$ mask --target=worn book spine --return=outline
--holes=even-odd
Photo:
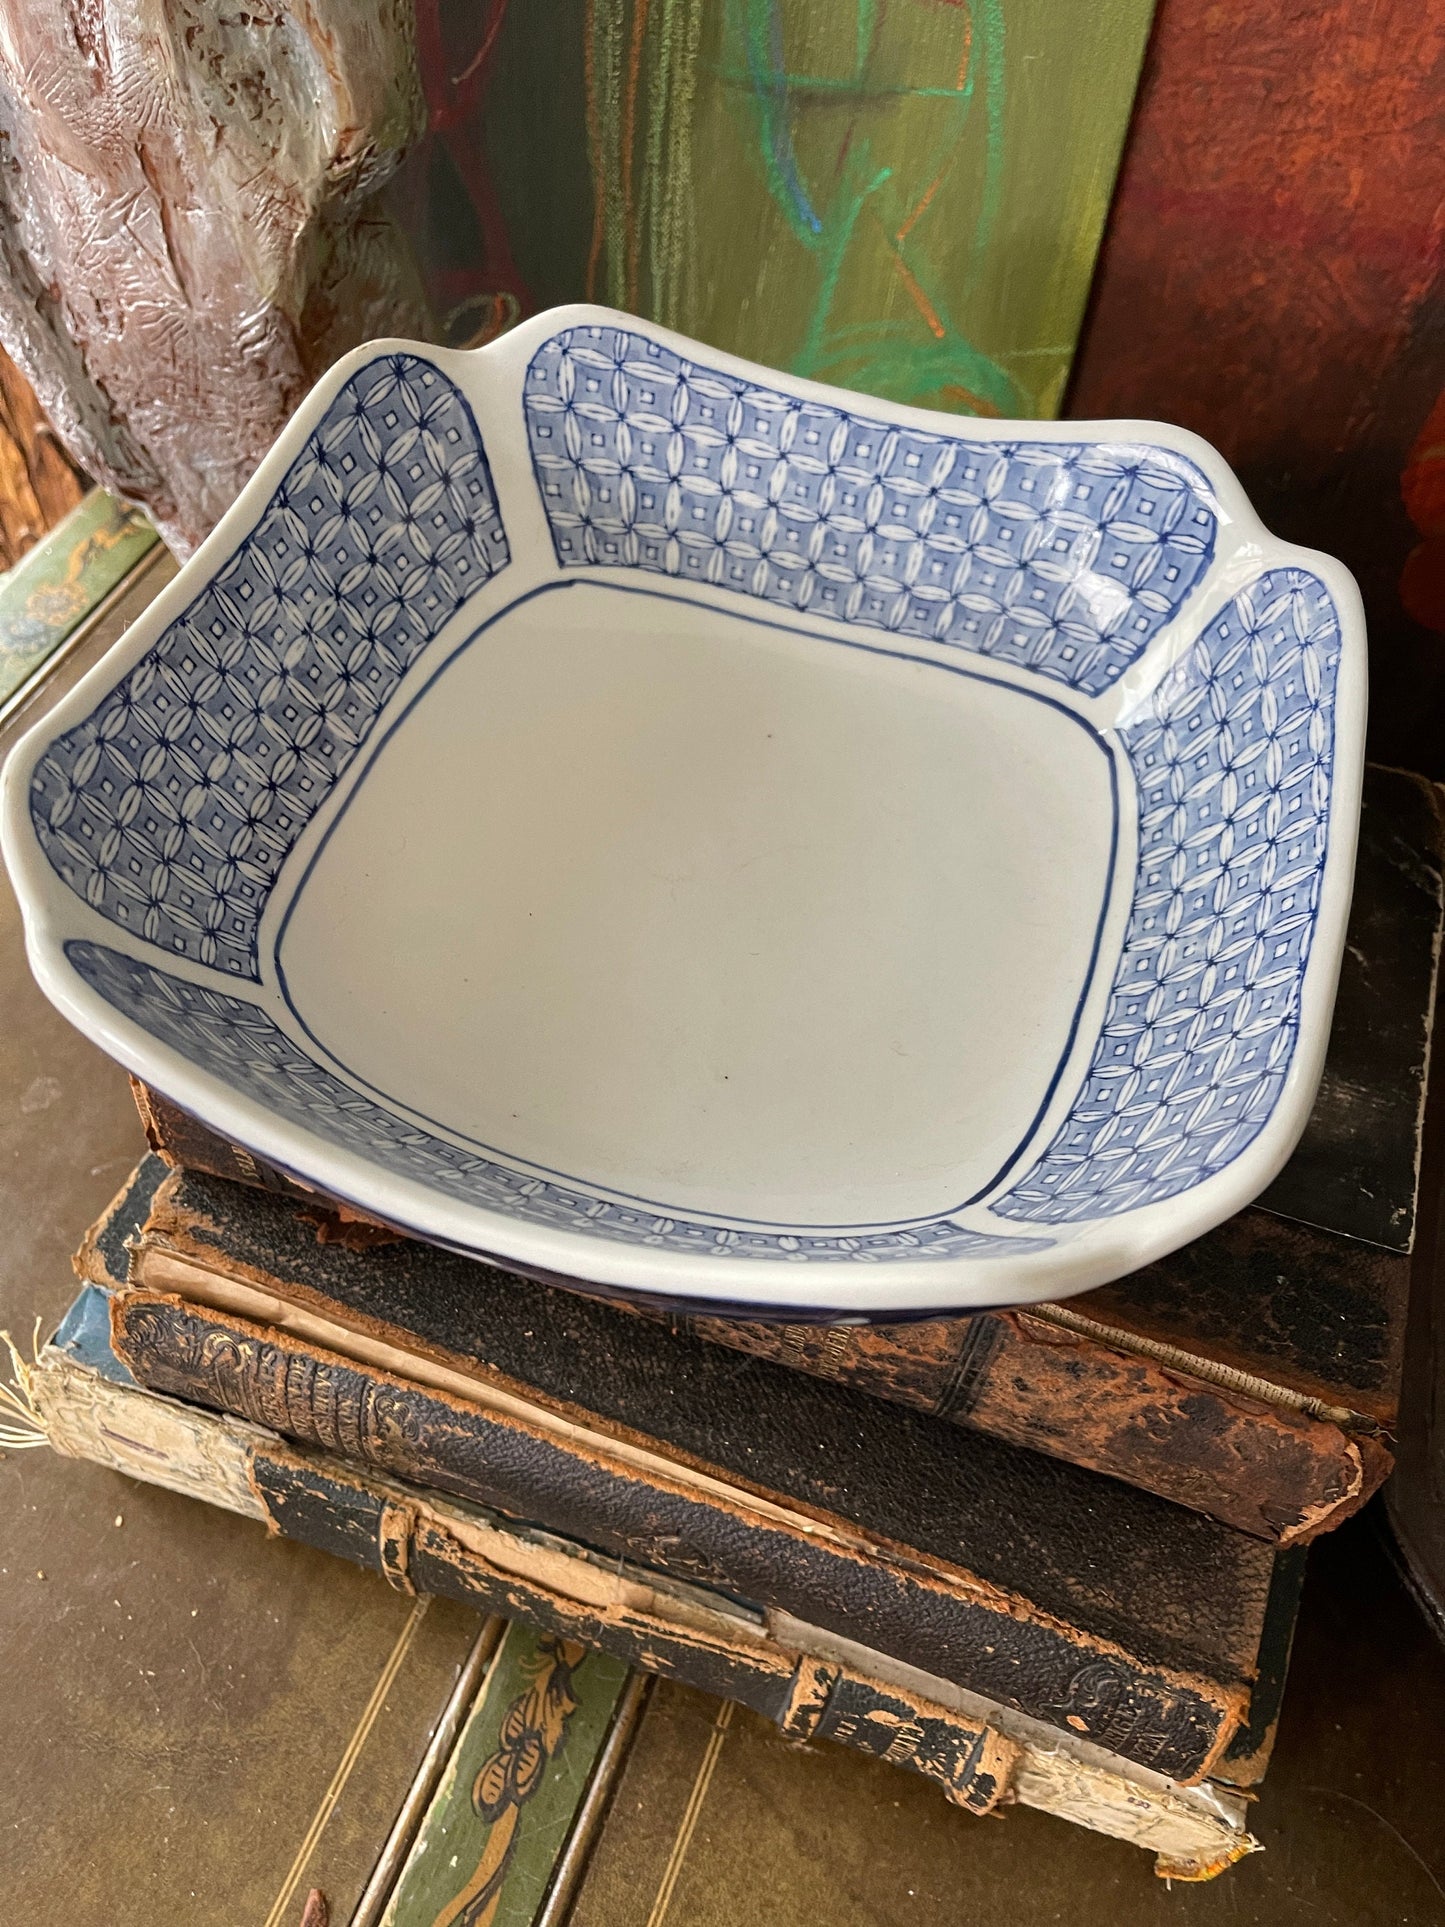
[[[878,1396],[1114,1477],[1282,1546],[1301,1543],[1337,1525],[1367,1500],[1385,1478],[1392,1460],[1383,1439],[1368,1424],[1321,1415],[1320,1404],[1249,1375],[1101,1325],[1071,1308],[1047,1306],[896,1326],[782,1325],[652,1313],[702,1338]],[[396,1235],[347,1207],[341,1207],[218,1135],[147,1086],[132,1081],[151,1147],[171,1164],[296,1198],[335,1216],[330,1235],[341,1241]]]
[[[482,1406],[167,1293],[141,1288],[119,1293],[111,1303],[111,1341],[115,1355],[141,1386],[253,1421],[288,1437],[512,1515],[542,1519],[554,1530],[684,1580],[708,1585],[877,1647],[918,1668],[1066,1730],[1184,1783],[1206,1777],[1247,1715],[1248,1689],[1150,1664],[1116,1644],[953,1567],[871,1543],[843,1521],[801,1517],[740,1488],[613,1450],[604,1437],[571,1438],[505,1409]]]
[[[1044,1306],[894,1327],[778,1326],[699,1318],[687,1321],[698,1335],[949,1419],[954,1422],[1110,1475],[1283,1546],[1298,1544],[1338,1525],[1370,1497],[1389,1471],[1391,1457],[1381,1438],[1316,1415],[1237,1371],[1206,1377],[1209,1361],[1130,1348],[1128,1334],[1108,1330],[1071,1307]]]
[[[1258,1845],[1245,1830],[1245,1800],[1225,1786],[1186,1787],[996,1706],[956,1703],[946,1682],[907,1684],[889,1676],[882,1654],[856,1665],[829,1652],[827,1636],[805,1627],[790,1645],[737,1602],[693,1588],[672,1588],[654,1576],[327,1454],[288,1445],[254,1424],[161,1397],[120,1381],[102,1334],[66,1346],[64,1329],[25,1374],[31,1406],[54,1448],[248,1516],[281,1533],[369,1567],[399,1589],[435,1592],[614,1654],[630,1664],[746,1704],[800,1739],[832,1738],[931,1778],[959,1805],[981,1814],[1015,1802],[1049,1812],[1153,1851],[1159,1873],[1177,1879],[1206,1879]]]
[[[178,1298],[514,1419],[564,1445],[581,1476],[561,1480],[581,1537],[600,1543],[586,1520],[598,1466],[623,1460],[635,1480],[630,1490],[601,1481],[601,1491],[630,1516],[659,1482],[721,1512],[729,1548],[755,1514],[784,1529],[776,1540],[744,1529],[744,1549],[763,1579],[747,1596],[772,1600],[769,1561],[803,1543],[843,1554],[837,1566],[812,1562],[807,1581],[835,1585],[829,1613],[874,1612],[879,1570],[934,1575],[939,1587],[882,1600],[905,1661],[914,1642],[961,1629],[937,1620],[951,1598],[985,1599],[1017,1622],[1063,1632],[1090,1651],[1122,1652],[1150,1673],[1203,1686],[1217,1705],[1247,1699],[1255,1727],[1261,1638],[1285,1553],[1128,1485],[636,1318],[584,1296],[557,1291],[409,1240],[360,1251],[329,1239],[311,1207],[169,1167],[155,1155],[144,1161],[87,1239],[77,1260],[82,1275],[113,1291],[131,1286]],[[1036,1683],[1021,1667],[1033,1650],[1009,1633],[1000,1652],[988,1618],[979,1622],[989,1663],[1013,1670],[1028,1695]],[[646,1531],[671,1529],[665,1557],[707,1569],[707,1553],[676,1530],[677,1514],[643,1518]],[[1108,1722],[1106,1710],[1065,1704],[1054,1709],[1060,1725]],[[543,1487],[522,1501],[529,1517],[551,1519],[552,1493]],[[862,1588],[845,1555],[855,1550],[869,1585]],[[404,1476],[426,1481],[429,1474],[392,1461]],[[1231,1768],[1242,1734],[1219,1763]]]

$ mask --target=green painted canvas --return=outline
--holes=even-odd
[[[382,1927],[530,1927],[542,1904],[629,1673],[623,1662],[514,1622],[506,1631],[465,1724],[383,1916]]]
[[[616,0],[557,0],[546,9],[464,8],[458,0],[422,0],[421,52],[433,130],[402,191],[445,339],[482,340],[518,314],[579,297],[605,301],[766,364],[917,405],[991,415],[1048,416],[1058,411],[1081,321],[1149,30],[1153,0]]]

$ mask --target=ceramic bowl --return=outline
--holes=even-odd
[[[121,642],[18,748],[7,773],[4,847],[24,905],[33,970],[59,1008],[122,1063],[242,1146],[422,1237],[599,1288],[798,1315],[887,1317],[1059,1298],[1136,1268],[1230,1216],[1271,1180],[1302,1130],[1322,1064],[1351,885],[1365,710],[1365,643],[1356,587],[1339,563],[1271,538],[1219,456],[1192,435],[1154,423],[1001,423],[930,414],[791,379],[605,310],[549,312],[472,353],[385,341],[352,353],[313,391],[224,522]]]

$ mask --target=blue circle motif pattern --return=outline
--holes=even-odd
[[[894,427],[707,370],[632,332],[586,328],[544,343],[528,370],[524,408],[536,473],[560,565],[639,568],[1006,659],[1090,696],[1108,689],[1185,603],[1212,557],[1216,523],[1206,480],[1168,450],[1050,443],[985,444]],[[247,539],[124,681],[36,764],[31,813],[48,858],[75,894],[136,938],[220,972],[255,980],[257,923],[284,856],[366,739],[402,676],[467,598],[509,560],[507,542],[477,425],[459,391],[424,357],[395,354],[366,365],[342,388]],[[1131,916],[1103,1027],[1080,1093],[1043,1157],[990,1208],[1004,1218],[1063,1224],[1099,1219],[1175,1196],[1229,1164],[1265,1127],[1291,1062],[1326,853],[1340,633],[1329,591],[1307,570],[1267,572],[1215,616],[1120,737],[1139,786],[1140,844]],[[70,962],[111,1005],[277,1115],[458,1200],[595,1236],[721,1258],[870,1262],[1017,1255],[1050,1248],[1049,1237],[990,1234],[944,1218],[906,1229],[831,1236],[697,1224],[515,1171],[411,1124],[319,1066],[256,1005],[91,943],[68,943]]]
[[[1333,601],[1320,579],[1301,569],[1276,569],[1263,575],[1221,613],[1166,675],[1143,716],[1119,731],[1139,786],[1139,851],[1131,917],[1108,1010],[1083,1089],[1051,1146],[1019,1185],[991,1206],[1001,1217],[1058,1223],[1098,1218],[1167,1199],[1205,1180],[1237,1157],[1264,1127],[1278,1099],[1295,1047],[1303,982],[1316,922],[1327,846],[1340,633]]]
[[[477,424],[459,390],[426,359],[400,353],[367,364],[341,388],[251,532],[203,591],[94,713],[50,747],[35,769],[31,818],[51,863],[70,888],[104,916],[160,949],[238,976],[256,978],[256,927],[275,876],[301,831],[359,750],[402,676],[466,599],[508,561],[507,542]]]
[[[723,588],[821,616],[949,644],[1024,667],[1092,696],[1108,689],[1177,613],[1209,565],[1218,529],[1212,494],[1202,473],[1176,453],[1158,446],[978,441],[896,426],[709,369],[637,333],[593,326],[566,331],[542,344],[528,370],[524,399],[532,458],[561,565],[632,567]]]

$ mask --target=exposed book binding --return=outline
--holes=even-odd
[[[320,1240],[305,1207],[192,1173],[170,1173],[152,1158],[80,1254],[83,1275],[113,1290],[113,1349],[141,1385],[237,1415],[413,1482],[545,1524],[607,1552],[812,1623],[1186,1782],[1217,1770],[1244,1728],[1278,1561],[1268,1544],[1123,1484],[912,1412],[411,1241],[358,1253]]]
[[[88,1286],[25,1378],[32,1406],[55,1449],[213,1503],[376,1571],[401,1590],[424,1589],[600,1647],[643,1668],[743,1702],[800,1739],[832,1738],[931,1778],[957,1803],[977,1813],[1018,1802],[1153,1850],[1161,1875],[1205,1879],[1252,1849],[1243,1794],[1219,1782],[1189,1787],[870,1651],[798,1620],[770,1625],[735,1599],[597,1554],[584,1545],[328,1454],[286,1444],[265,1428],[138,1389],[110,1350],[106,1295]]]
[[[892,1326],[793,1326],[667,1315],[674,1328],[943,1417],[960,1425],[1108,1474],[1282,1545],[1303,1542],[1357,1510],[1388,1473],[1408,1291],[1442,912],[1440,795],[1434,785],[1404,773],[1372,769],[1367,777],[1354,907],[1327,1069],[1313,1120],[1294,1158],[1258,1207],[1138,1274],[1069,1303]],[[392,1234],[222,1139],[155,1092],[135,1087],[151,1146],[172,1163],[317,1203],[336,1212],[335,1234],[356,1241]]]

